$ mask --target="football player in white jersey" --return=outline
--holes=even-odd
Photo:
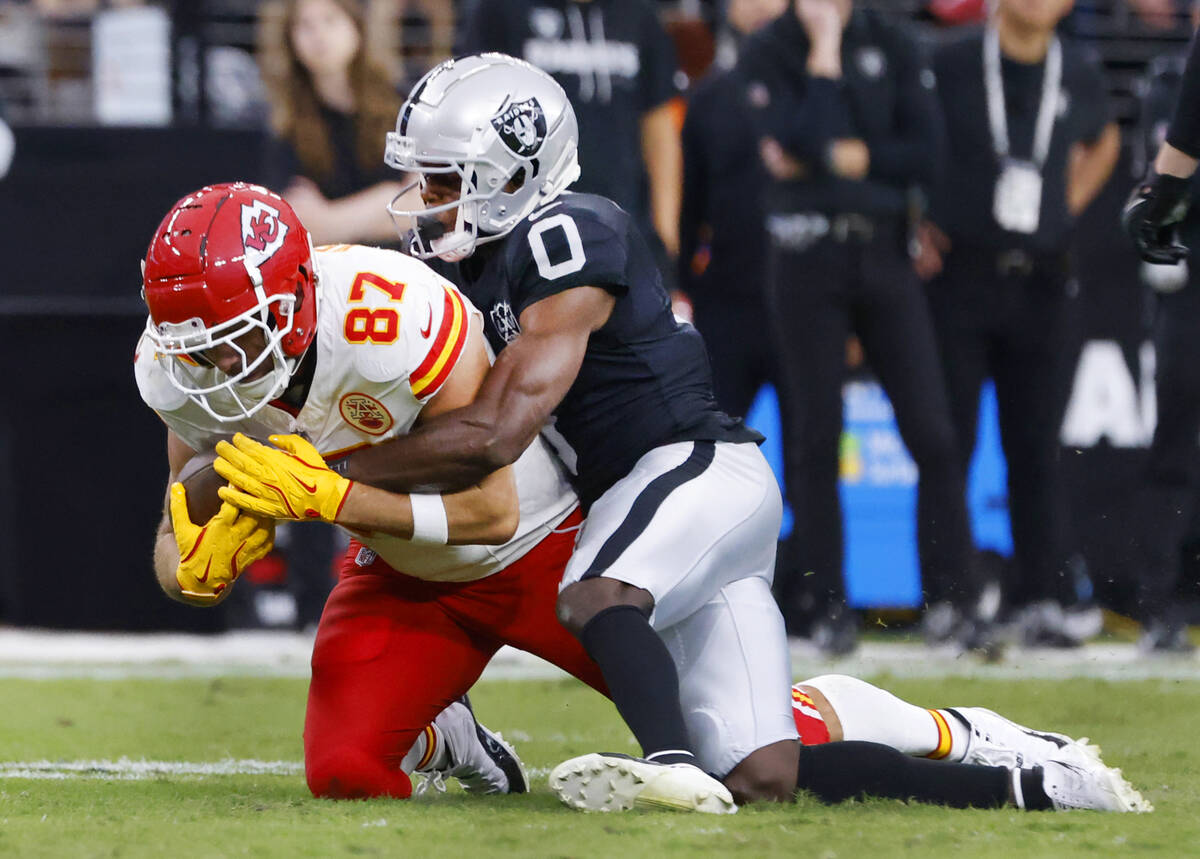
[[[189,457],[233,433],[239,447],[313,464],[301,486],[337,480],[333,504],[289,507],[280,518],[323,519],[356,533],[317,632],[305,732],[306,773],[317,796],[408,796],[412,769],[451,774],[476,790],[518,792],[527,787],[516,756],[474,720],[466,704],[458,702],[502,643],[534,652],[602,690],[599,671],[553,616],[557,586],[580,520],[576,500],[543,442],[534,442],[517,462],[463,492],[444,496],[397,495],[345,480],[324,469],[324,460],[405,432],[428,417],[470,401],[490,363],[477,313],[453,287],[420,262],[391,251],[343,245],[313,251],[307,232],[284,200],[264,188],[239,183],[204,188],[178,201],[162,222],[148,250],[142,277],[150,316],[134,360],[141,397],[165,422],[172,482]],[[219,603],[246,565],[270,550],[273,519],[242,513],[228,504],[208,523],[191,523],[182,484],[172,484],[155,551],[156,572],[166,594],[196,605]],[[256,444],[244,436],[276,439],[288,452]]]
[[[242,487],[221,492],[249,512],[227,505],[207,523],[191,523],[182,486],[173,483],[156,550],[156,571],[167,594],[201,606],[219,603],[246,565],[270,549],[273,519],[321,519],[356,532],[318,630],[305,731],[306,770],[310,788],[319,797],[408,796],[412,770],[455,775],[471,790],[517,792],[528,787],[514,752],[475,721],[467,705],[458,701],[502,642],[538,653],[603,692],[600,671],[554,617],[555,595],[581,519],[559,469],[539,438],[517,461],[469,490],[446,496],[397,495],[347,480],[328,468],[324,460],[396,435],[471,399],[489,365],[475,311],[455,289],[419,262],[387,251],[345,245],[313,251],[303,228],[283,200],[261,187],[238,184],[201,189],[173,206],[151,243],[142,278],[151,315],[134,363],[140,391],[167,425],[172,480],[191,456],[232,431],[272,438],[270,447],[241,436],[220,445],[219,471]],[[793,717],[806,744],[843,739],[879,739],[910,755],[1000,765],[1006,772],[1048,762],[1069,746],[1078,758],[1091,753],[1064,737],[1028,731],[984,710],[925,711],[851,677],[817,677],[793,689]],[[871,786],[853,777],[833,787],[853,796]]]

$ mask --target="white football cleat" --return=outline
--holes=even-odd
[[[684,763],[664,764],[617,754],[592,753],[565,761],[554,768],[549,777],[550,786],[564,803],[571,807],[587,811],[625,811],[633,808],[668,809],[718,814],[736,813],[737,807],[730,792],[722,783],[694,765]]]
[[[969,739],[963,763],[1011,768],[1029,768],[1042,765],[1048,759],[1085,763],[1092,760],[1099,762],[1099,749],[1089,744],[1086,738],[1077,741],[1063,734],[1037,731],[1018,724],[988,709],[977,707],[948,708],[947,712],[959,716],[969,729]]]
[[[528,792],[528,780],[522,763],[515,750],[499,733],[490,731],[476,720],[466,695],[441,712],[434,721],[446,743],[449,761],[445,767],[428,775],[435,787],[444,777],[456,777],[466,792],[482,794],[521,793]]]
[[[1119,769],[1107,767],[1097,760],[1087,764],[1074,759],[1070,760],[1048,759],[1042,765],[1043,781],[1042,786],[1056,811],[1087,809],[1103,811],[1144,813],[1153,811],[1153,807],[1123,776]]]

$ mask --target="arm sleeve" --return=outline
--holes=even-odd
[[[1193,37],[1183,76],[1179,97],[1176,103],[1174,114],[1165,139],[1172,146],[1191,157],[1200,157],[1200,41]]]
[[[884,139],[866,141],[870,152],[870,177],[902,185],[917,184],[928,186],[936,179],[937,166],[942,163],[944,135],[943,123],[936,94],[936,77],[924,51],[907,40],[896,39],[895,56],[897,87],[897,99],[892,136]]]

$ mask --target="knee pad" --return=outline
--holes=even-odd
[[[334,747],[320,754],[308,756],[305,763],[307,785],[314,797],[332,799],[360,799],[384,796],[402,799],[411,796],[412,786],[409,776],[401,770],[389,767],[382,761],[356,748],[348,747]]]

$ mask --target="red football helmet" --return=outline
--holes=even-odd
[[[318,296],[317,277],[310,236],[289,205],[280,196],[260,186],[244,183],[227,183],[202,188],[177,202],[159,225],[143,262],[143,297],[150,311],[145,336],[152,342],[173,385],[219,421],[232,421],[248,417],[280,395],[316,333]],[[229,376],[213,367],[203,353],[219,344],[230,344],[242,354],[238,373]],[[264,332],[266,347],[258,354],[247,354],[237,340],[255,329]],[[261,378],[246,382],[267,361],[272,369]],[[210,395],[224,391],[214,402]]]

